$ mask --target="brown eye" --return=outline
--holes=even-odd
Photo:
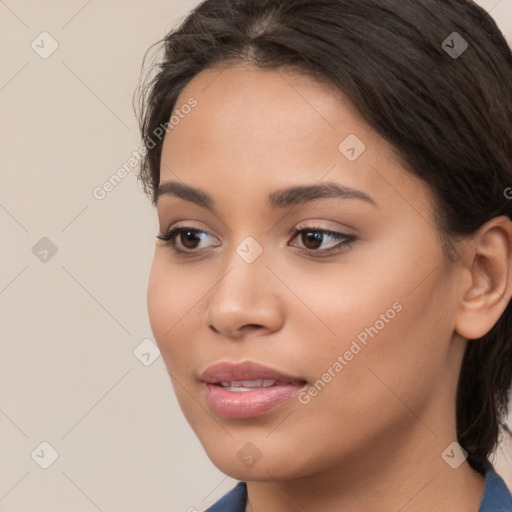
[[[196,246],[198,242],[200,242],[201,238],[197,236],[197,231],[190,230],[180,231],[182,232],[177,233],[177,237],[185,248],[192,250],[197,248]]]
[[[199,252],[203,248],[198,248],[198,244],[204,239],[211,235],[204,231],[195,228],[185,227],[176,227],[170,229],[163,235],[158,235],[157,238],[165,242],[171,249],[177,253],[183,254]],[[178,238],[179,243],[175,242]]]
[[[303,242],[307,249],[311,249],[313,250],[317,249],[321,246],[323,239],[324,235],[317,232],[307,231],[302,231],[301,236],[301,241]]]
[[[349,235],[342,233],[330,231],[317,227],[309,227],[307,228],[298,228],[294,229],[294,239],[300,234],[300,242],[304,245],[304,249],[308,252],[316,254],[328,254],[340,251],[350,246],[356,239],[353,235]],[[333,246],[325,248],[319,250],[326,239],[330,239],[339,242]]]

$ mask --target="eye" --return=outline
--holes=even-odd
[[[184,226],[182,227],[175,227],[168,230],[162,235],[158,235],[157,238],[165,242],[165,245],[169,246],[176,254],[192,254],[196,252],[198,248],[201,249],[197,244],[210,235],[207,232],[194,228]],[[179,244],[177,244],[176,240],[177,238],[185,249],[180,248]]]
[[[355,236],[323,229],[319,227],[299,227],[293,229],[293,239],[300,235],[305,251],[311,254],[325,255],[341,251],[347,248],[356,240]],[[200,247],[200,243],[208,237],[213,237],[208,232],[191,227],[183,226],[170,228],[162,235],[158,235],[157,238],[162,241],[176,253],[182,255],[186,254],[193,255],[206,247]],[[321,249],[322,245],[327,238],[339,242],[333,246]]]
[[[338,252],[349,247],[356,240],[355,236],[343,233],[326,230],[315,226],[304,228],[298,227],[293,230],[294,238],[301,234],[301,241],[305,246],[306,251],[311,254],[321,254],[323,255]],[[324,249],[318,250],[322,245],[325,239],[330,239],[339,242],[333,246]]]

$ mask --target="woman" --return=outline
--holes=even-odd
[[[505,414],[512,380],[512,150],[512,55],[501,33],[485,10],[466,0],[206,0],[164,38],[165,55],[142,88],[140,118],[142,135],[147,151],[139,177],[158,210],[159,232],[147,291],[150,322],[184,414],[214,465],[241,483],[208,510],[280,512],[302,510],[512,511],[511,495],[489,461]]]

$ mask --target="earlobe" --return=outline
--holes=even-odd
[[[466,260],[467,268],[470,274],[470,285],[463,293],[461,300],[460,310],[456,323],[456,332],[467,339],[477,339],[487,334],[498,321],[505,309],[512,295],[512,222],[507,216],[500,216],[492,219],[483,225],[474,235]]]

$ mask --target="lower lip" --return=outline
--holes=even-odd
[[[225,389],[218,385],[207,383],[207,400],[211,408],[217,413],[222,416],[230,418],[249,418],[263,415],[297,394],[307,384],[295,384],[271,386],[263,388],[256,388],[250,391],[233,392]]]

